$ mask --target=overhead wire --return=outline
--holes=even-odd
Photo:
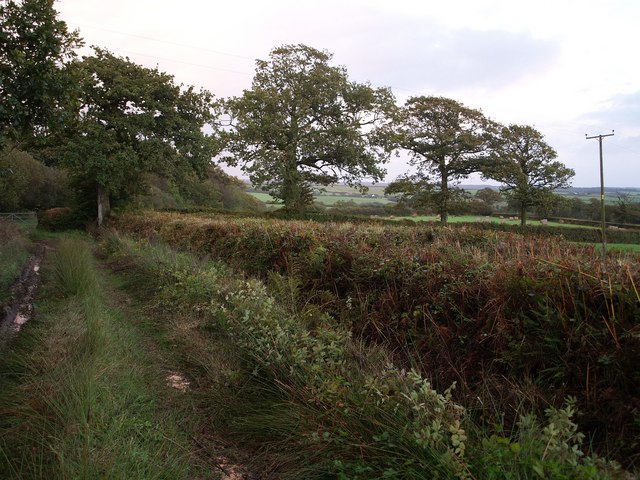
[[[170,41],[142,35],[94,26],[72,21],[67,21],[68,24],[79,27],[87,28],[120,35],[127,36],[189,49],[197,50],[220,55],[254,61],[257,59],[251,57],[193,45]],[[154,55],[132,52],[128,52],[118,49],[120,53],[143,56],[160,60],[222,71],[245,75],[253,75],[253,72],[245,72],[189,62],[168,58],[158,57]],[[400,87],[393,87],[389,85],[383,85],[368,81],[372,86],[390,88],[394,91],[400,91],[421,96],[422,92]]]
[[[67,23],[86,28],[122,35],[138,38],[155,42],[167,44],[197,50],[199,50],[211,53],[232,57],[255,61],[255,58],[227,52],[220,51],[198,46],[180,43],[136,34],[103,28],[84,24],[77,22],[69,21]]]

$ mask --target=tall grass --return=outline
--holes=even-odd
[[[259,280],[246,279],[218,263],[178,254],[159,247],[137,244],[112,237],[104,248],[110,253],[112,265],[131,278],[129,288],[143,287],[159,313],[174,319],[170,322],[159,321],[159,327],[171,330],[177,347],[186,351],[195,372],[208,378],[213,387],[201,393],[212,403],[212,410],[228,419],[229,428],[240,440],[257,448],[281,478],[410,479],[439,478],[567,478],[623,478],[623,474],[613,465],[582,454],[582,439],[573,421],[574,407],[571,401],[562,409],[549,408],[545,419],[523,414],[512,433],[477,425],[465,407],[451,398],[452,389],[438,391],[418,371],[401,369],[386,349],[359,341],[320,310],[306,310],[303,317],[282,307]],[[207,342],[216,340],[225,342],[239,358],[222,371],[209,364]]]
[[[111,309],[104,292],[107,285],[97,272],[87,244],[79,240],[63,239],[43,271],[44,284],[39,297],[38,314],[26,325],[21,335],[0,358],[0,478],[87,479],[97,478],[132,479],[162,479],[193,478],[201,473],[193,463],[190,443],[178,429],[177,419],[162,409],[163,381],[140,346],[140,338],[118,311]]]
[[[29,255],[30,243],[23,229],[19,227],[16,223],[5,219],[0,219],[0,305],[9,299],[9,288],[12,284],[19,276],[23,266]]]

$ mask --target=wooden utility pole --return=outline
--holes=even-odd
[[[586,139],[598,139],[599,143],[600,176],[601,188],[601,224],[602,246],[602,252],[603,260],[605,259],[606,251],[606,230],[605,207],[605,191],[604,187],[603,164],[603,151],[602,142],[603,138],[615,135],[613,129],[611,134],[588,136],[585,134]]]

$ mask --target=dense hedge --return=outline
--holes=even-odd
[[[497,231],[515,232],[526,235],[542,235],[560,237],[568,241],[597,243],[602,241],[601,230],[597,228],[586,228],[564,227],[544,225],[528,225],[524,226],[490,223],[479,223],[473,225],[479,228]],[[608,243],[613,243],[640,244],[640,230],[636,230],[614,229],[608,228],[606,234]]]
[[[79,228],[82,226],[84,222],[78,212],[74,212],[70,207],[57,207],[38,212],[38,228],[51,231],[61,231]]]
[[[116,217],[113,227],[148,239],[160,239],[182,249],[219,258],[249,274],[272,278],[272,283],[300,304],[315,303],[356,334],[369,340],[385,343],[431,375],[440,388],[458,381],[458,395],[480,399],[478,407],[489,420],[502,413],[516,422],[519,408],[559,404],[569,395],[578,397],[582,424],[602,451],[613,450],[631,464],[640,460],[640,447],[634,439],[640,434],[640,337],[637,332],[640,327],[640,264],[635,257],[611,257],[605,269],[596,250],[553,239],[485,230],[478,226],[443,228],[428,226],[372,225],[193,216],[153,213]],[[296,279],[294,283],[278,282],[278,274]]]

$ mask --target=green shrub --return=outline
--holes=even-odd
[[[38,212],[38,227],[50,231],[63,231],[80,227],[82,224],[72,210],[67,207],[57,207]]]

